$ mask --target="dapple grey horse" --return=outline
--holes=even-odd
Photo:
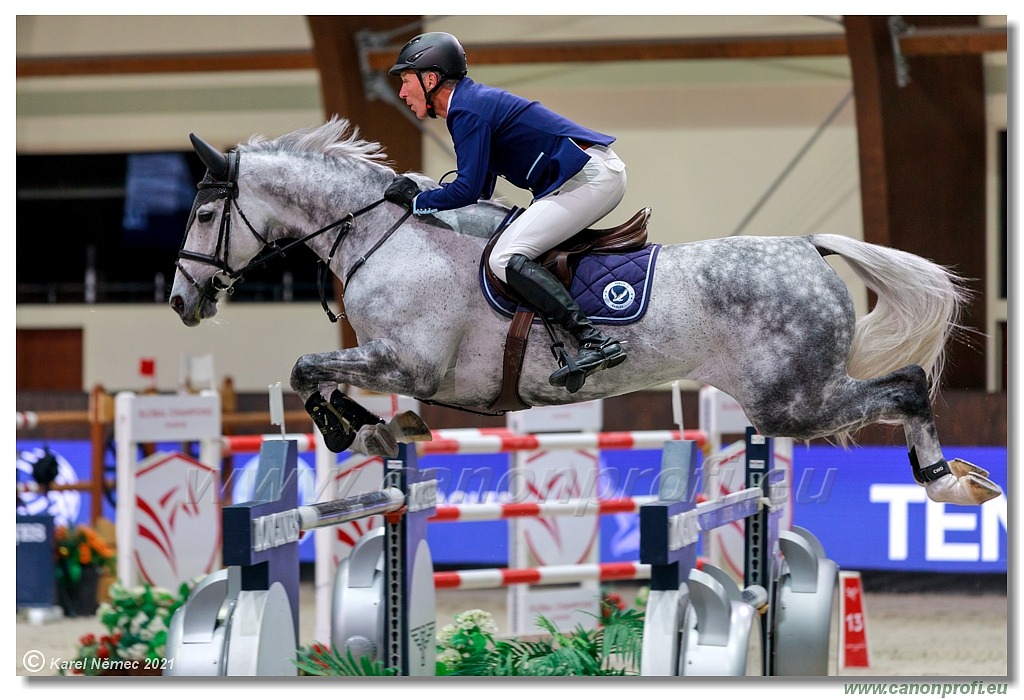
[[[628,343],[628,359],[623,365],[594,374],[576,394],[548,384],[554,361],[546,342],[530,342],[527,348],[518,391],[528,405],[557,405],[619,395],[686,378],[717,387],[737,400],[760,434],[805,440],[830,436],[843,442],[860,427],[877,422],[903,424],[914,476],[934,501],[977,505],[1002,493],[982,469],[961,460],[945,461],[929,404],[939,385],[946,343],[955,332],[966,293],[962,281],[947,269],[915,255],[837,235],[817,234],[795,237],[731,237],[661,247],[647,311],[637,323],[616,328],[616,337]],[[273,139],[254,137],[225,155],[193,135],[192,142],[207,168],[190,215],[169,302],[187,326],[216,314],[218,298],[249,269],[279,252],[281,239],[307,244],[344,283],[344,309],[358,339],[358,347],[308,354],[296,360],[290,382],[335,451],[349,447],[372,454],[394,453],[396,440],[429,439],[429,431],[415,415],[385,424],[340,391],[344,384],[469,409],[488,406],[498,394],[508,319],[491,308],[478,287],[482,249],[509,210],[493,200],[420,218],[381,198],[395,174],[379,144],[363,140],[345,119],[337,119]],[[839,255],[878,297],[874,310],[858,319],[847,286],[824,258]],[[437,184],[420,174],[411,174],[424,188]]]

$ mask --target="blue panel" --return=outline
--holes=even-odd
[[[45,454],[46,449],[58,460],[58,483],[72,483],[91,480],[91,445],[90,441],[48,440],[16,440],[17,457],[16,466],[18,482],[32,482],[32,464]],[[55,526],[89,522],[91,509],[91,494],[87,491],[53,491],[46,497],[36,494],[27,493],[19,495],[18,513],[30,515],[53,515]],[[105,503],[104,516],[114,520],[113,508]],[[113,456],[110,460],[113,465]]]
[[[16,557],[16,603],[18,608],[27,607],[51,607],[57,601],[54,554],[54,518],[49,515],[27,515],[19,514],[15,517],[17,522]]]
[[[500,494],[508,492],[509,465],[510,457],[506,454],[481,454],[477,455],[429,455],[419,458],[421,469],[433,469],[437,478],[439,503],[451,505],[498,502]],[[508,566],[508,521],[484,521],[480,522],[454,522],[429,524],[427,539],[435,565],[463,565]]]
[[[927,502],[924,489],[914,483],[905,449],[886,447],[858,447],[845,451],[840,448],[794,445],[794,523],[811,531],[820,539],[828,555],[842,568],[942,572],[998,573],[1007,571],[1006,494],[982,506],[965,507]],[[1005,490],[1007,481],[1007,452],[1006,448],[943,446],[947,459],[958,457],[991,471],[990,478]]]
[[[626,497],[657,496],[661,466],[661,450],[613,450],[600,454],[600,498],[605,499]],[[639,515],[634,513],[609,514],[601,518],[600,529],[601,562],[638,561],[640,557],[640,534]]]
[[[905,450],[900,447],[858,447],[850,448],[794,445],[794,522],[816,534],[829,554],[842,568],[944,572],[1002,573],[1007,571],[1006,496],[977,508],[925,503],[925,491],[913,482]],[[432,455],[421,458],[421,467],[436,469],[441,498],[450,503],[469,503],[492,499],[507,489],[509,455]],[[441,523],[429,526],[428,540],[436,563],[502,566],[507,563],[507,522]],[[600,498],[656,495],[661,450],[617,451],[600,454]],[[17,440],[19,481],[30,480],[31,464],[47,445],[58,458],[63,476],[72,481],[90,479],[91,447],[88,441]],[[615,514],[600,519],[601,561],[631,561],[639,559],[639,523],[635,514]],[[21,513],[54,515],[56,522],[88,522],[91,502],[89,493],[51,493],[49,501],[27,495]],[[999,447],[946,447],[947,458],[959,457],[990,470],[992,480],[1007,489],[1007,449]],[[301,561],[314,561],[313,538],[308,533],[300,548]],[[312,452],[300,454],[300,470],[316,463]],[[255,458],[236,457],[236,469],[244,471]],[[114,520],[114,508],[104,503],[104,516]],[[181,449],[178,443],[158,446],[167,451]],[[303,483],[300,479],[300,501],[303,497]]]

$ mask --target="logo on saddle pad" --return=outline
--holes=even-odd
[[[634,288],[628,282],[621,280],[616,280],[605,286],[602,297],[605,305],[611,309],[619,311],[626,309],[633,304],[636,294]]]
[[[628,325],[641,319],[647,311],[655,264],[660,245],[652,244],[639,250],[626,253],[584,255],[578,262],[569,290],[583,312],[595,323],[611,325]],[[511,318],[519,306],[518,302],[502,295],[492,287],[481,269],[481,285],[485,296],[492,307],[501,314]],[[541,323],[539,318],[533,322]]]

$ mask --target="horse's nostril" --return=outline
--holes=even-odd
[[[184,301],[180,295],[173,295],[170,300],[170,305],[174,311],[180,315],[184,308]]]

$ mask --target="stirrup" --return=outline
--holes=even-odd
[[[571,393],[575,393],[583,386],[587,375],[585,371],[579,368],[574,358],[569,355],[562,344],[558,343],[560,347],[556,355],[560,368],[550,375],[549,383],[554,386],[565,387]]]
[[[575,358],[569,358],[563,348],[560,359],[561,367],[549,376],[549,383],[554,386],[564,387],[571,393],[576,393],[583,385],[587,377],[598,371],[618,366],[626,360],[626,354],[620,341],[609,339],[599,345],[594,343],[585,343],[580,349]]]

